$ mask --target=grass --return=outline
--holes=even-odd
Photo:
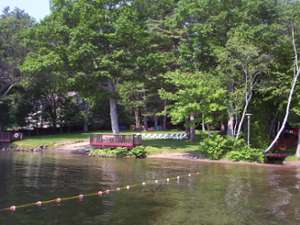
[[[199,146],[199,141],[197,141],[193,143],[187,140],[144,140],[143,143],[144,141],[145,150],[150,154],[156,154],[172,152],[192,152],[198,150]]]
[[[53,135],[41,135],[37,136],[27,137],[23,140],[14,142],[15,145],[20,148],[29,149],[35,148],[42,145],[45,145],[51,148],[67,143],[70,143],[82,141],[87,141],[91,134],[98,133],[111,133],[107,131],[98,131],[100,132],[78,133],[59,134]],[[198,149],[198,145],[199,141],[192,143],[186,140],[143,140],[147,152],[150,154],[156,154],[170,152],[192,152]],[[176,130],[171,130],[167,131],[147,131],[147,133],[162,133],[179,132]],[[129,134],[136,133],[138,132],[122,132],[122,134]]]
[[[65,134],[45,135],[40,135],[36,136],[28,137],[20,141],[13,142],[15,146],[22,148],[34,148],[42,145],[46,145],[50,148],[64,143],[82,141],[88,140],[90,133],[73,133],[75,134],[68,133],[70,134]]]
[[[300,161],[300,158],[295,156],[296,155],[292,155],[288,156],[285,160],[286,161]]]

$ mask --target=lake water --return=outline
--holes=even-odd
[[[63,202],[59,205],[55,204],[19,209],[14,213],[8,212],[0,212],[0,225],[100,225],[104,224],[117,225],[199,225],[243,225],[300,224],[300,169],[290,169],[274,167],[263,167],[244,165],[228,165],[165,160],[130,160],[98,159],[75,155],[50,154],[0,153],[0,208],[4,208],[13,204],[21,204],[62,197],[108,189],[129,184],[140,183],[145,180],[150,180],[186,174],[190,172],[199,171],[200,175],[182,178],[178,184],[174,179],[168,184],[151,184],[144,187],[140,186],[114,193],[101,197],[92,197],[86,198],[82,201],[74,200]]]

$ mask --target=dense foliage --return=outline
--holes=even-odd
[[[227,154],[226,157],[227,158],[236,161],[247,161],[260,162],[258,163],[264,162],[264,155],[262,150],[248,147],[244,147],[244,148],[237,150],[232,151]]]
[[[122,158],[129,157],[133,157],[138,159],[142,159],[147,157],[147,153],[144,147],[143,146],[139,146],[129,150],[126,148],[105,149],[95,149],[90,151],[89,156],[103,157]]]
[[[230,159],[236,161],[247,161],[264,162],[264,155],[262,150],[258,149],[252,148],[246,145],[245,141],[242,139],[237,139],[227,136],[223,136],[216,133],[212,133],[214,134],[204,136],[200,143],[198,152],[202,153],[208,158],[214,160],[218,160],[224,158]]]
[[[237,139],[245,137],[245,113],[252,113],[251,130],[256,131],[251,140],[252,145],[259,148],[266,147],[275,135],[283,119],[294,72],[295,55],[292,39],[292,30],[295,31],[296,52],[300,42],[300,34],[299,1],[251,0],[213,1],[203,0],[114,0],[53,0],[51,4],[51,14],[38,23],[23,11],[6,9],[0,15],[0,129],[29,128],[34,130],[51,129],[55,132],[62,129],[75,130],[81,129],[85,131],[92,128],[111,129],[116,133],[122,128],[127,129],[131,126],[136,129],[165,129],[171,126],[185,127],[192,141],[195,141],[195,129],[200,127],[204,130],[218,130]],[[223,145],[227,145],[228,137],[212,136],[214,143],[205,142],[212,158],[222,158],[228,151]],[[292,100],[288,124],[294,126],[299,124],[299,88],[296,84],[295,92]]]

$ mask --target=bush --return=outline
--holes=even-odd
[[[226,156],[226,158],[236,161],[251,161],[260,162],[260,163],[264,161],[264,155],[262,150],[248,147],[245,147],[239,150],[230,151]]]
[[[122,158],[127,156],[128,154],[128,149],[124,148],[118,148],[111,150],[118,158]]]
[[[133,157],[141,159],[142,158],[146,158],[147,154],[147,153],[144,146],[140,146],[133,148],[131,151],[130,150],[128,155]]]
[[[122,158],[127,156],[128,154],[128,150],[125,148],[117,148],[115,149],[98,149],[92,150],[89,154],[89,156],[94,156],[109,157],[113,157]]]
[[[226,154],[226,158],[236,161],[249,161],[264,162],[264,155],[262,151],[258,149],[249,148],[243,139],[236,140],[234,137],[222,136],[215,133],[210,136],[208,136],[200,143],[200,147],[199,151],[204,154],[210,159],[217,160],[223,158]]]
[[[201,142],[199,148],[200,146],[199,151],[204,154],[210,159],[216,160],[220,159],[225,155],[228,150],[228,140],[224,137],[218,134],[215,133],[210,136],[207,137]]]
[[[141,146],[138,146],[138,147],[131,149],[133,150],[128,150],[127,148],[123,148],[107,149],[98,149],[92,150],[89,154],[89,156],[110,157],[113,158],[135,157],[136,158],[142,159],[140,158],[146,158],[147,152],[146,154],[145,147]]]

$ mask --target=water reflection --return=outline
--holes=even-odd
[[[11,225],[35,224],[64,225],[70,224],[74,225],[127,224],[133,225],[150,224],[164,225],[169,224],[202,224],[216,225],[291,224],[299,224],[300,220],[299,196],[300,176],[300,170],[283,170],[279,168],[268,168],[233,165],[203,164],[182,161],[154,160],[123,160],[99,159],[77,156],[50,154],[0,154],[0,208],[5,207],[13,203],[24,203],[58,197],[106,189],[163,177],[175,176],[193,171],[200,171],[200,175],[196,177],[182,177],[178,182],[175,180],[166,185],[149,185],[124,191],[100,198],[89,198],[81,202],[76,201],[64,202],[61,206],[51,205],[39,208],[35,207],[17,211],[14,215],[7,213],[0,213],[0,224]]]

